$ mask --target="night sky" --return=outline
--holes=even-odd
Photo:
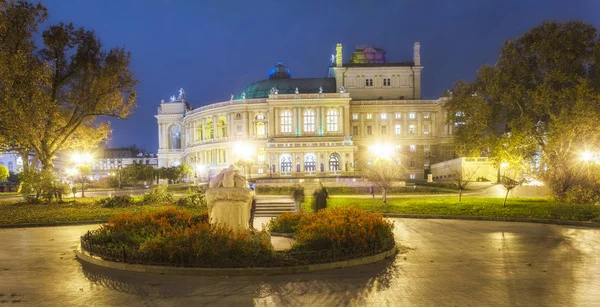
[[[372,44],[386,49],[388,60],[394,62],[412,60],[412,46],[415,41],[421,41],[421,55],[423,67],[423,99],[435,99],[457,79],[472,80],[479,65],[495,63],[504,40],[512,39],[546,20],[564,21],[578,18],[600,28],[600,1],[516,0],[482,0],[428,1],[424,0],[360,1],[293,1],[115,0],[41,0],[49,11],[49,24],[64,20],[94,30],[107,47],[123,46],[132,53],[132,68],[138,81],[138,108],[128,120],[112,120],[113,132],[109,145],[115,147],[135,144],[153,152],[157,151],[157,129],[155,115],[161,99],[168,100],[181,86],[185,90],[188,101],[195,107],[230,99],[231,94],[241,92],[246,85],[266,78],[271,67],[280,59],[290,68],[293,77],[324,77],[336,44],[340,41],[344,46],[344,62],[348,60],[356,44]]]

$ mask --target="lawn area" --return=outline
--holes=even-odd
[[[96,202],[98,198],[87,198],[83,200],[72,200],[62,203],[40,204],[31,204],[20,202],[0,201],[0,224],[17,224],[40,223],[49,223],[79,221],[94,220],[106,220],[116,214],[128,212],[151,212],[167,208],[170,205],[134,205],[123,208],[104,208]],[[201,213],[202,209],[191,207],[186,207],[192,214]]]
[[[506,207],[502,207],[503,200],[499,198],[464,198],[460,204],[455,197],[439,197],[435,198],[389,198],[386,206],[380,199],[358,198],[328,198],[328,207],[356,207],[370,212],[385,213],[412,214],[444,215],[465,216],[548,219],[579,221],[590,221],[600,223],[600,206],[563,204],[549,199],[533,198],[516,198],[508,200]],[[307,199],[304,205],[304,210],[311,210],[311,199]]]

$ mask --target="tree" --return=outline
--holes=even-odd
[[[394,182],[401,180],[405,174],[404,168],[399,165],[391,158],[379,158],[369,165],[368,163],[361,163],[361,165],[367,165],[362,170],[362,176],[371,182],[382,190],[382,199],[384,203],[387,203],[387,192],[392,186]]]
[[[10,175],[9,171],[7,167],[3,165],[0,165],[0,182],[6,182],[8,179]]]
[[[121,171],[122,181],[127,182],[132,184],[136,184],[140,182],[152,182],[154,178],[155,174],[155,170],[152,166],[143,164],[134,163],[124,167]]]
[[[505,42],[498,61],[492,66],[485,65],[478,71],[476,79],[471,82],[457,81],[446,107],[449,114],[448,121],[456,126],[455,137],[456,150],[460,155],[488,156],[499,166],[504,162],[524,167],[538,173],[561,165],[570,167],[575,164],[580,150],[600,143],[600,129],[596,123],[600,115],[600,38],[594,26],[578,21],[564,23],[547,22],[529,31],[517,39]],[[549,171],[545,177],[552,187],[553,181],[558,180]]]
[[[8,143],[34,150],[44,170],[52,171],[54,157],[58,151],[73,148],[90,148],[109,135],[110,122],[98,120],[98,116],[124,119],[132,112],[136,95],[134,89],[137,82],[129,68],[130,54],[122,48],[114,48],[104,52],[101,42],[92,31],[61,23],[50,26],[43,34],[43,47],[36,48],[33,38],[37,33],[37,27],[47,15],[45,8],[22,1],[8,3],[4,0],[0,0],[1,17],[0,24],[0,66],[5,67],[0,70],[0,102],[4,106],[0,118],[2,125],[0,133]]]
[[[461,170],[455,170],[451,172],[450,182],[455,185],[459,192],[458,198],[460,203],[462,200],[462,194],[465,189],[475,180],[476,172],[477,174],[477,169],[471,170],[465,170],[464,168]]]

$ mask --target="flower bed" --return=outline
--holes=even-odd
[[[108,223],[99,229],[85,234],[81,239],[82,250],[107,260],[146,264],[200,267],[268,267],[291,266],[338,261],[373,255],[392,249],[394,245],[392,230],[393,225],[383,219],[380,215],[364,213],[356,209],[337,209],[314,214],[300,215],[297,231],[297,243],[290,251],[274,252],[269,241],[265,241],[266,231],[260,231],[245,233],[237,233],[228,228],[209,224],[207,215],[193,215],[184,210],[169,209],[163,211],[133,215],[125,214],[113,217]]]

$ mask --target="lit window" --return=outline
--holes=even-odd
[[[281,121],[281,132],[284,133],[291,133],[292,131],[292,115],[291,111],[287,110],[286,110],[281,113],[280,117]]]
[[[387,113],[381,113],[380,116],[381,120],[387,120]]]
[[[372,135],[372,126],[367,126],[367,135]]]
[[[261,166],[260,169],[259,167],[257,171],[258,173],[259,174],[263,174],[264,172],[263,168]]]
[[[424,112],[423,115],[424,120],[425,119],[429,119],[430,117],[430,113],[428,112]]]
[[[260,122],[256,124],[256,134],[259,136],[264,136],[265,134],[265,124],[261,122]],[[239,126],[240,129],[238,130],[241,130],[241,126]],[[240,134],[242,133],[237,133]]]
[[[408,132],[410,134],[415,134],[415,129],[416,131],[415,125],[409,125]]]
[[[372,119],[372,114],[367,114],[366,117],[368,119]]]
[[[395,133],[396,135],[400,135],[401,133],[401,125],[397,124],[394,128],[395,128]]]
[[[411,152],[415,152],[416,150],[416,145],[409,145],[409,148]]]
[[[374,86],[373,85],[373,79],[367,78],[369,79],[365,79],[365,86],[368,87]]]
[[[387,133],[387,126],[381,126],[380,129],[381,135],[386,135]]]
[[[313,110],[306,110],[304,113],[304,132],[314,132],[315,130],[315,114]]]
[[[410,174],[409,177],[411,179],[415,179],[416,178],[415,174]]]
[[[260,114],[256,116],[256,119],[259,120],[264,120],[265,118],[264,114]]]
[[[335,109],[331,109],[327,111],[327,131],[332,132],[334,132],[338,131],[338,113]]]
[[[280,161],[281,168],[281,172],[291,172],[292,170],[292,166],[291,157],[288,155],[283,155]]]
[[[354,132],[352,132],[354,136],[357,136],[359,133],[359,127],[357,126],[353,126],[353,130],[352,131]]]
[[[416,117],[416,113],[412,112],[410,113],[409,114],[409,119],[415,119]]]
[[[428,135],[430,133],[429,129],[429,125],[424,125],[423,128],[423,133],[424,135]]]
[[[401,113],[395,113],[395,119],[400,119],[401,117]]]
[[[339,165],[339,157],[338,155],[334,153],[329,156],[329,170],[332,171],[336,171],[340,170]]]
[[[352,116],[352,120],[358,120],[359,115],[357,113],[353,113]]]
[[[389,78],[384,78],[383,81],[383,85],[386,86],[391,86],[391,79]]]
[[[460,117],[461,117],[465,116],[464,112],[460,111],[459,111],[455,113],[455,116]]]

